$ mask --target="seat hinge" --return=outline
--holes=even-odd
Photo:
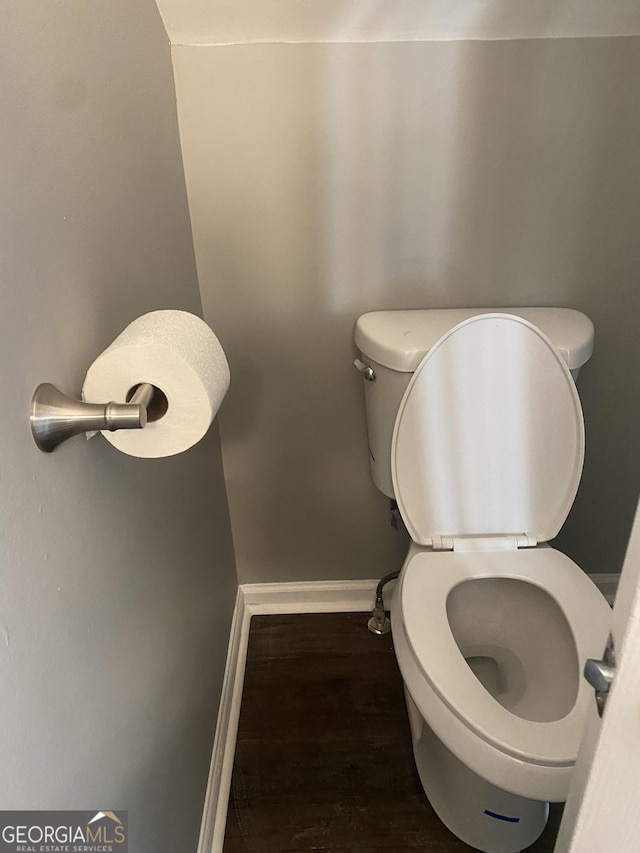
[[[538,544],[536,537],[524,534],[507,534],[494,536],[470,536],[458,537],[432,536],[432,546],[434,550],[446,550],[460,552],[483,551],[503,551],[534,547]]]

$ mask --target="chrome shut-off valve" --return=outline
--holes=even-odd
[[[383,599],[377,597],[372,614],[368,622],[368,628],[370,632],[379,635],[384,635],[390,632],[391,626],[390,621],[385,612]]]

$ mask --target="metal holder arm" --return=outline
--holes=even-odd
[[[141,429],[147,425],[147,408],[153,397],[155,389],[153,385],[146,383],[139,385],[129,403],[117,403],[95,404],[76,400],[66,395],[50,383],[43,383],[37,387],[31,400],[30,420],[33,437],[38,448],[44,452],[51,452],[60,444],[72,436],[95,430]]]

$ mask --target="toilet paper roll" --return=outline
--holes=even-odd
[[[206,433],[228,389],[230,378],[228,363],[222,347],[215,334],[203,320],[187,312],[176,310],[161,310],[145,314],[133,321],[94,362],[88,370],[83,387],[83,398],[89,402],[125,402],[138,384],[149,383],[160,389],[149,406],[149,421],[144,429],[136,430],[102,431],[103,436],[117,449],[132,456],[151,458],[170,456],[180,453],[197,443]]]

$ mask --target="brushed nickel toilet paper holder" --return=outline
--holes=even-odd
[[[39,449],[44,452],[51,452],[60,444],[73,436],[92,431],[104,430],[113,431],[123,429],[141,429],[146,426],[148,419],[148,408],[157,389],[149,383],[142,383],[136,387],[129,402],[123,403],[110,402],[105,404],[90,403],[69,397],[51,383],[42,383],[36,389],[31,400],[30,421],[33,438]]]

